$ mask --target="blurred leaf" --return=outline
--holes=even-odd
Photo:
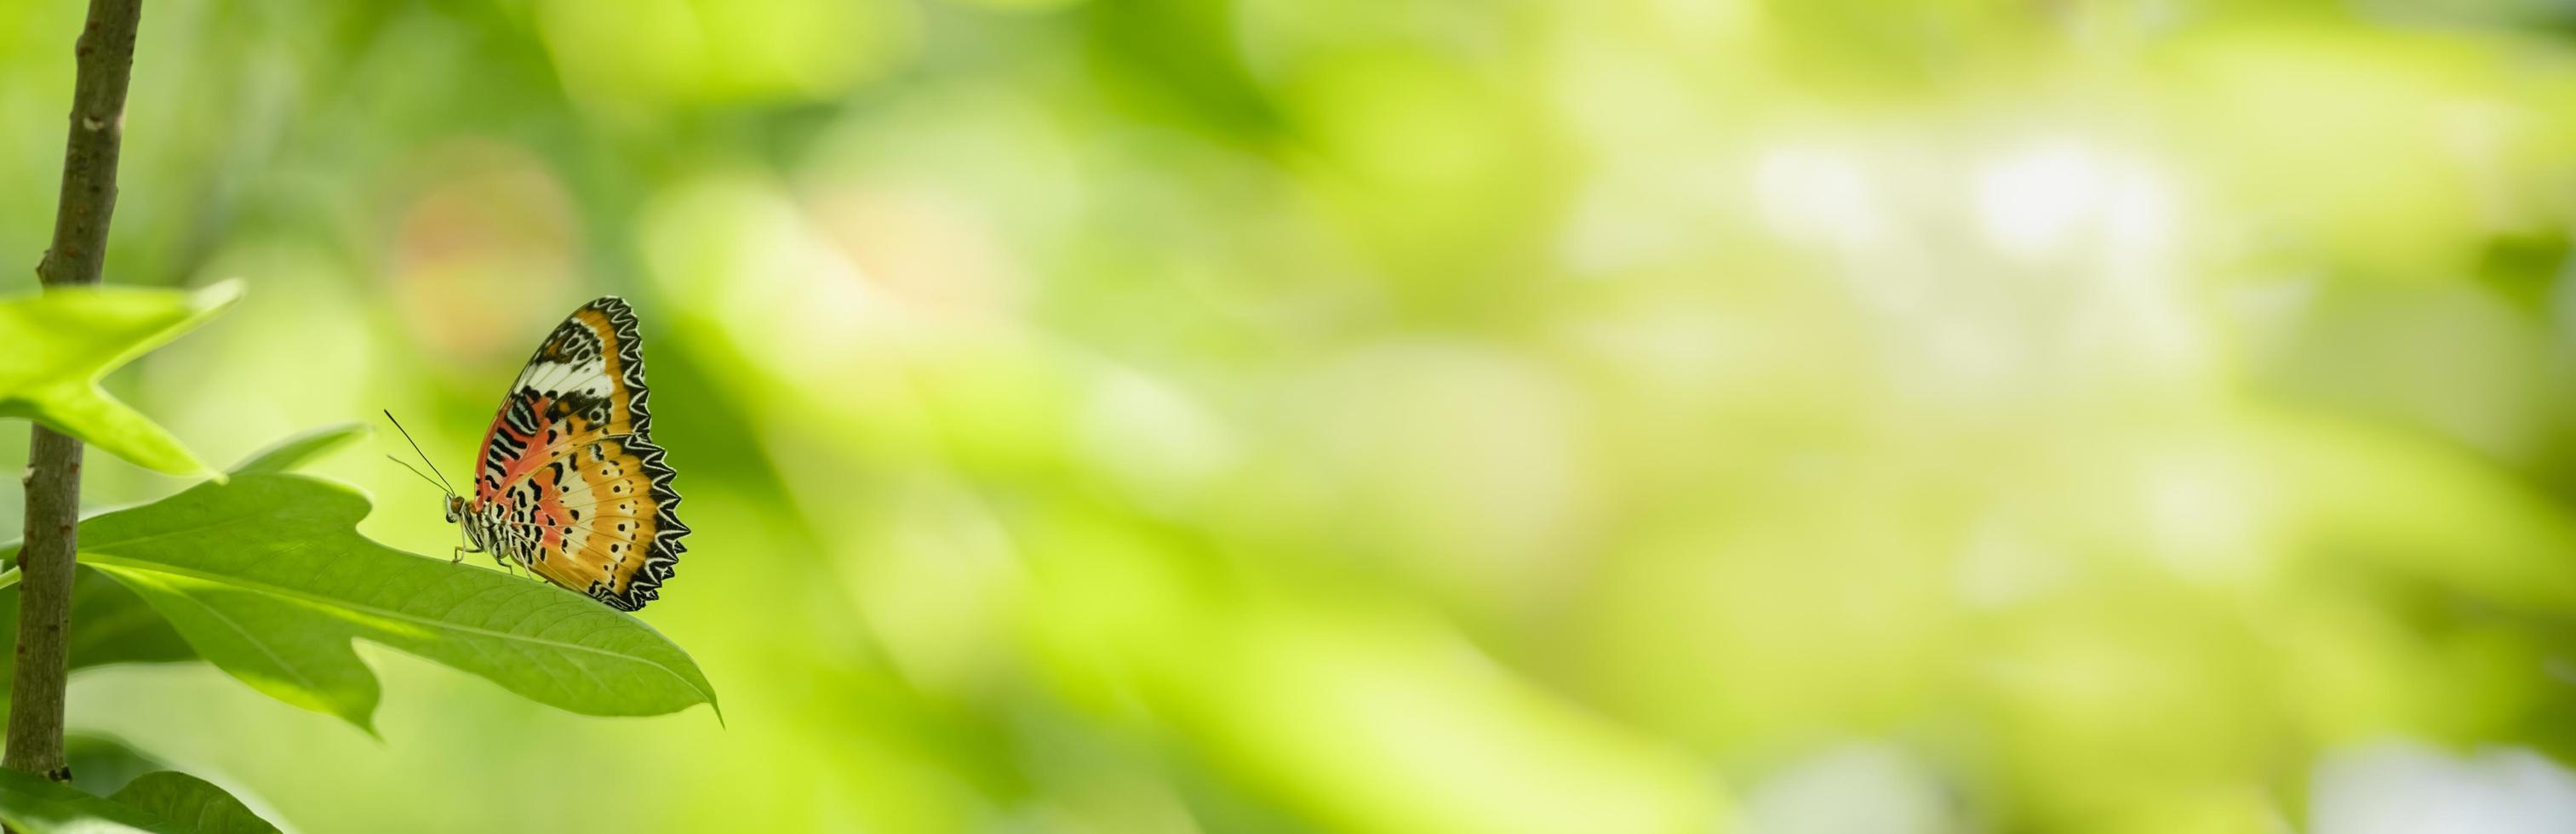
[[[61,289],[0,301],[0,343],[11,346],[0,354],[0,416],[35,419],[134,463],[170,474],[201,474],[207,468],[162,427],[107,394],[98,384],[103,375],[206,321],[240,297],[239,284],[229,281],[197,292],[109,287]]]
[[[254,454],[232,469],[236,473],[282,473],[301,467],[313,459],[369,434],[371,430],[365,424],[350,422],[315,428],[286,438]]]
[[[2526,311],[2545,311],[2571,249],[2567,233],[2553,229],[2521,234],[2501,234],[2487,241],[2477,267],[2477,278],[2498,296],[2510,301],[2519,309]]]
[[[75,575],[68,671],[122,663],[161,663],[194,660],[198,656],[169,624],[137,595],[120,584],[84,566]],[[21,604],[16,584],[0,590],[0,634],[14,640]],[[14,675],[14,653],[0,653],[0,708],[7,704],[6,682]]]
[[[0,819],[18,834],[49,834],[53,832],[108,832],[131,831],[186,833],[196,830],[169,822],[157,815],[132,806],[84,793],[73,787],[20,771],[0,769]]]
[[[97,733],[76,732],[65,735],[65,761],[72,772],[72,785],[82,791],[101,796],[110,795],[144,774],[169,769],[169,765],[113,736]]]
[[[142,775],[112,795],[110,799],[175,823],[188,830],[213,834],[272,834],[279,830],[252,812],[242,803],[220,788],[199,778],[174,771],[160,771]]]
[[[1271,139],[1283,132],[1282,120],[1245,67],[1239,49],[1241,39],[1225,35],[1235,24],[1226,6],[1175,0],[1142,0],[1138,2],[1092,4],[1078,12],[1084,20],[1086,41],[1105,89],[1121,97],[1121,103],[1163,117],[1191,123],[1221,134],[1252,139]]]
[[[207,483],[158,502],[89,519],[81,529],[81,560],[142,596],[205,658],[264,693],[298,706],[337,715],[369,731],[379,684],[349,643],[363,638],[485,677],[520,695],[567,710],[589,715],[655,715],[715,701],[710,685],[685,653],[641,620],[555,586],[386,548],[357,534],[352,526],[369,511],[369,503],[350,487],[296,475],[245,473],[226,483]]]

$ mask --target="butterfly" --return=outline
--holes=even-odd
[[[543,341],[511,386],[483,439],[471,498],[447,490],[445,520],[460,525],[464,541],[454,553],[490,552],[505,568],[514,564],[556,585],[595,598],[618,610],[634,611],[659,598],[659,586],[672,577],[689,529],[675,515],[682,497],[671,487],[675,473],[651,438],[648,396],[636,316],[621,298],[605,295],[577,309]]]

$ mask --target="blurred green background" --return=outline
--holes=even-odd
[[[2560,0],[1563,0],[148,0],[108,280],[175,287],[246,278],[243,304],[111,382],[217,464],[298,429],[396,411],[451,474],[464,468],[516,366],[559,317],[597,293],[625,294],[642,313],[659,435],[679,470],[692,551],[645,618],[696,655],[727,708],[651,719],[585,719],[521,700],[468,675],[365,646],[387,681],[381,739],[262,697],[206,665],[108,668],[74,680],[71,717],[231,787],[302,831],[1679,832],[2532,832],[2576,830],[2576,450],[2576,4]],[[0,3],[0,292],[26,292],[49,233],[81,2]],[[320,467],[377,497],[370,536],[427,555],[453,546],[433,492],[377,454],[404,450],[388,432]],[[102,507],[169,494],[185,484],[93,455],[87,500]]]

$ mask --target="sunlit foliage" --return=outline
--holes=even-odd
[[[210,461],[388,406],[460,467],[526,347],[568,309],[603,291],[634,300],[654,364],[656,428],[690,498],[691,553],[646,619],[687,648],[725,698],[725,718],[588,719],[517,700],[483,681],[377,649],[383,741],[261,698],[202,665],[89,672],[75,682],[73,720],[243,785],[304,830],[1426,831],[2359,832],[2408,790],[2521,815],[2570,803],[2576,457],[2567,231],[2576,220],[2576,48],[2563,7],[2539,2],[1130,0],[448,0],[382,3],[151,0],[142,36],[109,281],[186,288],[242,277],[246,299],[116,389]],[[78,4],[0,3],[1,262],[32,264],[45,243]],[[317,466],[375,495],[368,535],[411,551],[447,552],[435,495],[372,451]],[[90,495],[100,505],[167,495],[183,482],[101,462]]]

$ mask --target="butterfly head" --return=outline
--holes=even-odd
[[[465,499],[452,493],[445,497],[445,519],[449,524],[457,523],[464,517],[466,509]]]

